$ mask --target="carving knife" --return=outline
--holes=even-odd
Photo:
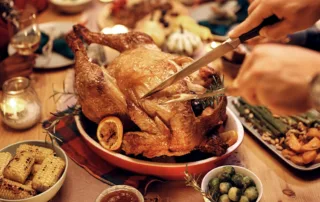
[[[246,33],[242,34],[239,38],[231,39],[230,38],[214,49],[209,52],[205,55],[192,63],[180,71],[171,76],[161,83],[156,86],[143,96],[140,98],[145,98],[171,85],[177,81],[184,78],[189,75],[198,70],[202,67],[215,60],[221,57],[230,51],[234,50],[239,45],[247,40],[255,37],[259,35],[259,32],[263,27],[275,24],[275,23],[280,22],[280,20],[277,16],[273,15],[264,20],[260,25]]]

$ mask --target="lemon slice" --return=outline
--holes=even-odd
[[[236,132],[237,131],[232,130],[231,131],[227,131],[219,134],[219,135],[223,141],[227,143],[230,147],[231,146],[237,142],[238,136]]]
[[[118,117],[110,116],[112,117],[107,117],[105,118],[99,123],[97,131],[97,137],[102,147],[108,150],[114,151],[120,149],[122,143],[123,135],[123,126],[121,121]]]

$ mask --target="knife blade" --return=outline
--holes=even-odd
[[[195,61],[185,68],[168,78],[150,91],[141,98],[143,98],[147,97],[154,93],[159,91],[171,85],[177,81],[191,74],[212,61],[223,56],[225,54],[232,50],[233,50],[240,44],[240,40],[238,39],[233,40],[229,39],[219,46],[209,52],[204,56]]]
[[[202,67],[215,60],[221,57],[227,53],[235,49],[239,45],[247,40],[259,35],[259,31],[265,26],[272,25],[278,22],[280,22],[280,20],[277,16],[273,15],[264,20],[260,25],[246,33],[241,35],[239,38],[233,39],[228,39],[219,46],[214,49],[210,51],[205,55],[192,63],[180,71],[174,74],[156,86],[148,92],[143,96],[140,98],[145,98],[171,85],[179,80],[184,78],[189,75],[198,70]]]

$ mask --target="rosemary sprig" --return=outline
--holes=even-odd
[[[198,183],[200,176],[196,177],[196,176],[189,173],[188,170],[188,165],[186,165],[186,168],[184,173],[185,175],[185,182],[186,186],[192,187],[194,189],[202,194],[202,196],[209,200],[211,202],[217,202],[217,199],[214,198],[214,193],[212,193],[209,191],[206,192],[202,190]]]
[[[212,82],[208,88],[207,93],[210,92],[212,92],[219,89],[224,88],[224,77],[222,76],[220,77],[219,75],[215,74],[212,77]],[[222,95],[216,95],[216,96],[200,99],[199,100],[202,106],[202,109],[204,109],[209,106],[211,107],[215,107],[219,102],[219,100]]]
[[[63,141],[63,140],[56,136],[56,127],[63,118],[70,116],[75,116],[80,114],[81,112],[81,106],[79,105],[75,105],[71,107],[68,106],[68,110],[62,111],[63,112],[49,113],[55,117],[50,121],[43,122],[42,125],[44,129],[46,134],[46,138],[45,139],[47,143],[48,136],[51,141],[51,143],[53,143],[55,139],[56,140],[62,143]]]
[[[49,137],[50,140],[53,147],[55,140],[59,141],[61,143],[64,141],[58,137],[57,138],[56,131],[56,127],[60,122],[63,118],[70,116],[75,116],[80,114],[81,110],[81,106],[77,104],[73,105],[75,106],[69,107],[68,105],[68,109],[64,111],[59,111],[55,113],[49,113],[54,116],[48,121],[42,122],[42,126],[46,135],[45,137],[45,141],[46,143]],[[48,99],[52,98],[55,103],[56,104],[62,97],[63,96],[68,96],[68,98],[64,101],[66,102],[73,97],[79,96],[75,93],[66,91],[65,82],[63,82],[63,91],[59,91],[54,89],[54,84],[52,84],[52,86],[53,94]]]
[[[63,91],[59,91],[54,88],[54,84],[52,84],[52,87],[53,93],[49,98],[49,99],[52,98],[54,100],[55,104],[63,97],[61,96],[70,96],[64,101],[67,101],[73,97],[77,97],[78,95],[78,94],[74,92],[70,92],[66,91],[65,84],[65,82],[63,82]]]

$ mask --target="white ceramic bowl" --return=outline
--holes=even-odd
[[[61,12],[72,14],[78,13],[86,9],[88,6],[92,1],[93,0],[50,0],[51,4],[54,5],[55,8]]]
[[[117,191],[121,191],[121,190],[125,191],[129,191],[135,193],[139,200],[139,202],[144,202],[144,199],[141,193],[136,189],[130,186],[124,185],[115,185],[117,186],[113,186],[106,189],[99,195],[95,202],[102,202],[103,197],[110,193]]]
[[[236,173],[240,173],[246,176],[248,176],[255,182],[257,190],[258,190],[259,194],[259,195],[256,201],[258,202],[261,200],[263,192],[263,186],[260,179],[251,171],[243,167],[230,165],[235,168]],[[226,166],[221,166],[213,169],[205,175],[203,179],[201,184],[201,188],[203,191],[207,191],[208,187],[208,184],[211,179],[217,176],[224,170],[222,169]]]
[[[33,197],[27,198],[26,199],[14,200],[0,199],[1,202],[46,202],[53,198],[59,190],[63,184],[65,180],[67,174],[68,164],[68,159],[66,153],[58,146],[54,146],[54,150],[57,156],[61,158],[65,161],[66,165],[65,169],[62,175],[56,184],[55,184],[49,189]],[[22,144],[27,144],[39,146],[44,147],[51,148],[51,144],[47,144],[43,141],[35,141],[32,140],[28,141],[23,141],[13,144],[10,145],[0,150],[0,152],[8,152],[14,155],[17,148]]]

